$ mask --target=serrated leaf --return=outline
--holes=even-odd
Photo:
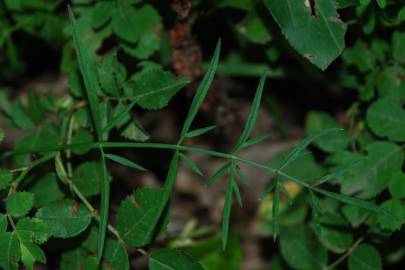
[[[98,97],[99,90],[96,72],[94,69],[94,65],[88,51],[84,49],[84,46],[81,39],[78,31],[78,27],[73,12],[69,5],[68,7],[69,17],[71,28],[73,35],[73,39],[77,53],[79,66],[83,79],[90,107],[91,114],[94,122],[94,126],[96,131],[97,137],[100,142],[101,138],[102,140],[100,111]]]
[[[201,176],[203,176],[203,174],[196,164],[189,158],[185,155],[181,153],[179,155],[180,157],[191,170],[197,174]]]
[[[392,177],[388,184],[388,188],[393,198],[397,198],[400,199],[405,198],[405,175],[402,171],[400,172],[399,172]]]
[[[245,142],[247,141],[251,132],[252,131],[256,121],[258,114],[260,106],[260,103],[263,91],[266,78],[266,73],[263,73],[256,91],[255,95],[248,118],[243,131],[238,141],[235,146],[234,151],[236,152],[240,150]]]
[[[393,231],[400,230],[401,227],[405,220],[405,207],[402,202],[398,199],[389,199],[384,202],[380,205],[380,209],[384,210],[390,213],[396,217],[396,219],[394,219],[386,214],[384,212],[378,215],[378,222],[381,227],[385,230]]]
[[[98,77],[101,87],[106,93],[115,97],[119,96],[123,86],[123,84],[126,78],[127,74],[125,67],[119,62],[115,53],[103,57],[97,68]]]
[[[366,159],[354,167],[348,172],[342,176],[338,181],[341,185],[341,192],[350,195],[354,194],[361,198],[371,198],[377,195],[387,187],[389,179],[398,172],[400,171],[404,160],[404,153],[402,148],[395,144],[387,141],[381,141],[368,144],[365,150],[368,152]]]
[[[216,46],[216,48],[209,67],[205,75],[198,88],[194,97],[187,116],[184,122],[182,129],[180,133],[180,138],[178,144],[182,143],[186,137],[186,136],[190,129],[192,123],[210,87],[217,69],[218,65],[221,47],[221,40],[219,40]]]
[[[182,78],[176,80],[172,74],[159,67],[157,68],[148,69],[132,76],[124,89],[126,96],[136,101],[139,106],[145,109],[159,109],[165,107],[173,96],[189,82]]]
[[[109,264],[107,265],[113,269],[121,270],[125,270],[129,269],[129,263],[128,254],[126,249],[123,245],[116,241],[111,240],[107,240],[105,246],[103,257],[104,263]]]
[[[233,184],[231,180],[229,180],[227,185],[226,192],[224,200],[224,203],[222,215],[222,225],[221,232],[222,242],[222,246],[223,250],[225,250],[227,245],[229,230],[230,217],[231,215],[232,202]]]
[[[328,134],[339,131],[340,131],[344,130],[340,128],[329,128],[315,133],[307,137],[298,144],[289,154],[285,159],[281,166],[279,167],[279,171],[280,170],[298,158],[301,154],[304,149],[310,144],[317,139]]]
[[[209,132],[210,131],[216,128],[216,126],[214,125],[210,126],[209,126],[201,128],[191,131],[188,132],[186,136],[186,138],[191,138],[196,137]]]
[[[154,252],[150,255],[149,259],[149,263],[148,265],[150,270],[165,270],[169,269],[184,270],[203,270],[200,264],[189,255],[179,250],[166,248],[167,249],[161,249]]]
[[[67,200],[66,201],[49,205],[39,209],[35,217],[44,222],[48,227],[52,235],[53,236],[59,238],[67,238],[75,236],[79,234],[85,230],[89,226],[91,219],[91,214],[83,205],[73,201]]]
[[[354,249],[354,250],[350,255],[348,259],[348,270],[369,270],[371,269],[376,270],[382,270],[382,261],[378,250],[369,244],[361,244]]]
[[[325,70],[333,60],[337,58],[343,50],[345,45],[344,41],[344,37],[346,29],[346,25],[340,20],[332,1],[316,1],[318,2],[287,0],[281,2],[274,0],[264,0],[264,2],[283,33],[291,45],[303,56],[320,69]]]
[[[367,113],[367,122],[373,132],[378,136],[387,137],[391,140],[398,141],[405,141],[405,110],[403,109],[399,99],[395,97],[384,97],[386,98],[381,98],[376,101],[368,108]]]
[[[131,168],[142,171],[147,171],[144,167],[127,159],[117,155],[111,154],[105,154],[104,156],[109,159],[120,164],[128,167]]]
[[[30,211],[33,206],[34,202],[34,194],[27,192],[16,192],[8,197],[6,201],[6,209],[9,214],[15,217],[20,217],[25,215]]]
[[[168,220],[167,212],[160,220],[160,205],[164,191],[163,189],[145,189],[137,189],[132,195],[123,200],[117,212],[117,228],[123,240],[129,245],[133,247],[139,247],[148,244],[155,237],[164,230]],[[161,221],[157,225],[156,220],[157,218]]]
[[[0,167],[0,190],[2,190],[10,186],[11,183],[13,179],[12,173],[9,170],[5,169],[1,169]]]
[[[17,237],[15,233],[3,232],[1,233],[0,234],[0,265],[3,269],[8,270],[17,270],[18,268],[18,263],[21,257],[21,255],[18,238]]]
[[[303,269],[320,270],[326,267],[328,260],[328,253],[326,249],[322,247],[309,227],[302,224],[300,224],[295,226],[286,228],[280,236],[280,248],[282,256],[288,265],[294,269]],[[297,248],[299,248],[299,252],[297,252]]]
[[[16,232],[22,241],[35,243],[39,244],[43,244],[44,243],[48,240],[51,235],[51,234],[48,227],[43,221],[36,218],[24,218],[20,220],[19,220],[17,224],[16,225]]]
[[[32,270],[34,269],[34,263],[37,261],[42,263],[46,263],[46,258],[44,253],[40,247],[36,245],[29,242],[23,242],[20,242],[21,255],[21,259],[24,265],[27,269]]]

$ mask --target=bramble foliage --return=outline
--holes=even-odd
[[[385,252],[377,246],[399,232],[405,219],[405,175],[402,169],[404,163],[405,111],[402,105],[405,99],[405,34],[401,29],[405,16],[405,8],[401,1],[369,0],[258,1],[232,0],[214,0],[214,10],[236,11],[243,15],[232,27],[241,48],[241,52],[232,52],[221,62],[221,39],[217,44],[189,108],[176,144],[147,142],[149,135],[133,116],[136,110],[153,110],[165,108],[172,98],[190,82],[187,78],[175,75],[165,69],[170,54],[164,49],[170,46],[164,15],[166,6],[155,1],[129,0],[109,1],[73,0],[65,11],[65,1],[27,0],[22,1],[6,0],[0,6],[0,63],[8,67],[0,76],[8,81],[15,79],[28,68],[23,59],[23,47],[18,42],[18,34],[32,36],[59,50],[62,56],[60,69],[69,79],[69,92],[62,95],[41,95],[31,91],[25,99],[8,97],[5,91],[0,91],[0,110],[8,124],[25,132],[13,149],[1,155],[0,188],[3,204],[0,220],[0,267],[6,269],[33,268],[36,263],[45,264],[55,245],[74,244],[60,253],[59,269],[130,269],[138,267],[129,259],[128,251],[147,257],[149,269],[238,269],[243,259],[238,237],[232,230],[231,215],[236,203],[243,208],[241,185],[249,187],[249,181],[241,165],[248,165],[266,172],[273,178],[262,193],[259,210],[259,234],[278,241],[280,253],[273,258],[273,269],[335,269],[345,260],[349,269],[382,269],[384,263],[398,264],[403,258],[403,249]],[[282,63],[286,52],[302,68],[318,73],[310,64],[324,71],[331,65],[330,84],[357,91],[359,99],[348,110],[349,123],[343,127],[329,114],[314,109],[307,114],[305,126],[308,136],[287,153],[283,153],[267,163],[259,163],[241,156],[240,151],[267,140],[268,134],[252,137],[252,132],[259,114],[262,99],[268,88],[266,78],[290,78],[290,67]],[[170,222],[170,204],[180,162],[202,177],[204,173],[186,154],[190,152],[222,159],[226,162],[212,176],[205,176],[211,189],[216,181],[226,181],[222,218],[221,232],[203,240],[192,238],[198,231],[194,224],[173,242],[162,239]],[[209,133],[216,126],[196,127],[195,119],[217,74],[260,77],[247,120],[239,138],[230,153],[189,146],[186,140]],[[110,186],[116,183],[109,170],[112,162],[133,170],[146,171],[144,166],[126,158],[114,151],[121,148],[136,149],[162,149],[173,153],[164,184],[158,188],[141,188],[129,191],[115,212],[110,209]],[[243,53],[251,48],[259,48],[265,61],[248,62]],[[321,163],[307,150],[315,147],[325,158]],[[193,8],[203,9],[210,5],[202,1],[192,1]],[[345,43],[345,36],[356,33],[355,40]],[[8,136],[0,128],[0,143]],[[121,141],[111,141],[112,134],[119,134]]]

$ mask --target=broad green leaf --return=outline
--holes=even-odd
[[[186,137],[190,129],[192,123],[210,87],[217,69],[218,65],[221,47],[221,40],[219,40],[216,46],[216,48],[209,67],[205,75],[198,88],[194,97],[188,114],[186,118],[182,129],[180,133],[180,138],[178,144],[182,143]]]
[[[98,66],[98,78],[102,89],[109,95],[117,97],[120,95],[124,82],[126,78],[127,74],[125,67],[118,61],[116,54],[111,54],[102,58],[101,62]]]
[[[111,18],[111,12],[115,6],[113,2],[107,1],[100,1],[102,2],[97,2],[93,9],[92,10],[92,20],[91,20],[93,28],[97,28],[101,27],[107,23]]]
[[[163,231],[168,222],[168,217],[167,213],[160,219],[160,205],[163,195],[163,189],[137,189],[134,193],[123,200],[117,212],[117,228],[123,240],[129,245],[133,247],[138,247],[143,246],[151,242],[153,238]],[[158,225],[156,221],[157,218],[161,220]]]
[[[30,218],[24,218],[20,220],[19,220],[17,224],[16,225],[16,234],[17,232],[19,238],[27,242],[27,241],[38,244],[42,244],[46,242],[49,238],[51,235],[50,231],[47,225],[43,221],[36,218],[28,219]]]
[[[4,189],[10,186],[11,183],[13,179],[12,173],[9,170],[5,169],[1,169],[0,167],[0,190]]]
[[[83,248],[80,247],[75,249],[66,251],[62,254],[60,264],[60,270],[73,270],[84,269],[85,258],[90,254]]]
[[[313,270],[320,269],[320,270],[325,268],[328,262],[328,252],[318,241],[311,229],[305,225],[302,224],[286,228],[281,232],[280,239],[280,247],[282,255],[287,264],[294,269],[303,269],[301,270],[309,269]]]
[[[39,209],[35,217],[44,222],[48,227],[52,235],[53,236],[59,238],[67,238],[75,236],[79,234],[85,230],[89,226],[91,219],[91,214],[83,205],[73,201],[65,200],[65,201],[49,205]]]
[[[109,159],[122,165],[131,168],[142,171],[147,171],[144,167],[129,160],[120,156],[119,156],[112,154],[105,154],[104,156]]]
[[[200,264],[190,256],[183,252],[175,249],[164,248],[166,249],[161,249],[154,252],[150,255],[149,259],[149,263],[148,265],[150,270],[165,270],[169,269],[184,270],[203,270]]]
[[[216,126],[212,125],[213,126],[209,126],[202,128],[201,128],[191,131],[187,133],[186,138],[191,138],[199,136],[208,132],[214,129],[215,129]]]
[[[17,270],[18,268],[18,263],[21,257],[21,255],[18,238],[17,237],[15,233],[3,232],[1,233],[0,234],[0,265],[3,269],[8,270]]]
[[[400,199],[405,198],[405,175],[403,172],[399,172],[393,176],[389,182],[388,185],[389,190],[393,198],[397,198]]]
[[[380,206],[380,208],[386,211],[387,211],[396,217],[396,220],[391,217],[386,215],[387,214],[382,213],[378,215],[378,222],[381,227],[385,230],[393,231],[400,230],[401,227],[405,220],[405,205],[398,199],[390,199],[383,202]]]
[[[34,263],[37,261],[41,263],[46,263],[46,258],[44,253],[42,249],[37,245],[33,244],[28,241],[20,241],[21,257],[21,259],[24,265],[27,269],[32,270],[34,269]]]
[[[327,214],[320,217],[320,227],[317,233],[318,238],[323,245],[329,250],[335,253],[342,253],[349,249],[353,242],[353,237],[348,223],[341,217],[337,215],[331,214]]]
[[[78,27],[73,12],[69,5],[68,7],[70,24],[73,35],[73,39],[77,53],[80,70],[82,75],[90,107],[91,114],[93,119],[96,132],[98,140],[102,140],[100,111],[98,98],[99,88],[97,78],[96,70],[94,68],[93,60],[90,55],[88,51],[84,49],[84,45],[81,39],[78,31]]]
[[[236,270],[240,269],[242,260],[242,254],[241,245],[239,240],[236,234],[230,233],[228,240],[227,250],[223,250],[221,247],[221,239],[218,235],[210,239],[195,242],[192,246],[187,248],[186,251],[192,256],[199,261],[199,262],[204,269],[217,270],[221,270],[225,269],[230,270]]]
[[[144,59],[148,58],[153,55],[154,52],[159,49],[160,45],[160,39],[159,35],[152,30],[150,32],[144,33],[140,36],[138,41],[135,45],[131,43],[128,43],[124,41],[121,41],[120,46],[125,52],[134,57],[140,59]]]
[[[143,142],[149,139],[149,135],[146,132],[140,125],[135,122],[130,122],[124,129],[120,134],[123,137],[130,140]]]
[[[101,190],[102,186],[102,166],[99,162],[91,161],[84,163],[80,164],[73,172],[73,177],[72,182],[80,191],[84,196],[93,196],[99,194]]]
[[[329,115],[322,112],[312,111],[308,113],[306,121],[306,130],[309,135],[311,135],[326,129],[329,128],[339,128],[339,126],[333,118]],[[349,143],[349,138],[346,132],[342,131],[343,132],[338,132],[324,136],[314,140],[314,144],[323,150],[327,152],[334,152],[345,149]]]
[[[34,181],[33,185],[29,187],[28,191],[34,194],[34,206],[39,208],[64,198],[64,194],[61,187],[59,186],[57,177],[55,173],[49,173]]]
[[[363,73],[371,71],[375,68],[376,60],[373,53],[366,42],[359,40],[358,39],[354,45],[345,49],[342,55],[342,58],[347,65],[353,65],[357,67]]]
[[[71,150],[74,154],[79,155],[83,155],[87,153],[91,150],[91,146],[93,142],[93,138],[92,134],[88,131],[83,129],[80,129],[73,135],[71,140],[71,144],[81,144],[81,146],[77,146],[72,148]]]
[[[392,54],[394,59],[399,62],[405,62],[405,53],[403,49],[405,45],[405,32],[395,31],[392,36]],[[403,8],[404,12],[405,14],[405,8]]]
[[[270,41],[272,37],[271,33],[265,24],[265,22],[260,15],[254,10],[247,14],[240,24],[237,26],[237,30],[251,42],[259,44],[265,44]]]
[[[377,100],[368,108],[367,113],[367,122],[373,132],[377,135],[383,137],[388,137],[388,139],[396,141],[405,141],[405,111],[402,107],[399,99],[395,97],[386,97]]]
[[[324,129],[311,135],[307,137],[299,143],[299,145],[294,148],[288,155],[285,159],[281,166],[280,165],[279,170],[283,169],[286,166],[290,163],[297,159],[306,148],[307,146],[316,140],[322,137],[335,132],[340,132],[344,130],[340,128],[327,128],[329,129]]]
[[[203,176],[203,174],[196,164],[188,157],[185,155],[181,153],[179,155],[180,157],[191,170],[197,174],[201,176]]]
[[[229,227],[231,212],[232,205],[233,185],[231,180],[229,180],[227,185],[226,192],[224,200],[224,203],[222,215],[222,225],[221,232],[222,242],[222,246],[223,250],[225,250],[227,245],[228,239]]]
[[[4,214],[0,214],[0,233],[6,232],[6,231],[8,227],[8,222],[7,218]]]
[[[44,153],[50,149],[53,149],[60,144],[60,135],[56,129],[52,126],[46,126],[39,129],[25,136],[18,140],[16,144],[15,150],[17,151],[21,150],[27,152],[39,152],[40,154],[44,154],[40,152],[44,151]]]
[[[188,83],[184,78],[177,79],[170,73],[164,70],[160,67],[148,69],[132,76],[124,89],[126,96],[136,101],[139,106],[145,109],[159,109],[165,107],[173,96]]]
[[[318,2],[304,1],[286,0],[281,2],[274,0],[264,0],[264,2],[283,33],[289,42],[298,52],[312,63],[324,71],[334,59],[338,57],[343,50],[345,45],[344,41],[344,37],[346,29],[346,25],[341,21],[332,1],[316,1]]]
[[[370,212],[359,207],[352,205],[344,205],[342,208],[342,212],[344,216],[350,223],[352,227],[356,228],[360,226],[366,219],[369,216]]]
[[[380,70],[375,76],[375,86],[377,89],[378,94],[382,97],[388,96],[392,96],[397,99],[400,98],[402,101],[405,97],[405,80],[402,79],[402,74],[405,74],[405,70],[403,66],[399,65],[391,65],[393,66],[388,66]]]
[[[348,172],[341,176],[338,181],[341,183],[341,193],[352,195],[354,194],[361,198],[371,198],[377,195],[387,187],[389,181],[394,175],[400,171],[404,160],[404,154],[403,149],[395,144],[384,141],[371,143],[365,148],[368,153],[366,158]]]
[[[29,192],[16,192],[8,197],[6,201],[6,209],[9,214],[15,217],[19,217],[24,216],[30,211],[33,206],[34,202],[34,194],[33,194]]]
[[[20,99],[18,99],[13,103],[12,110],[12,114],[11,114],[13,122],[20,128],[25,129],[34,129],[36,126],[26,110],[23,105]]]
[[[382,260],[378,251],[378,250],[369,244],[361,244],[354,249],[354,251],[350,255],[348,259],[348,270],[369,270],[371,269],[376,270],[382,270]]]
[[[342,166],[340,169],[335,171],[330,174],[324,176],[319,180],[319,184],[322,184],[332,179],[336,179],[341,176],[353,169],[353,167],[354,167],[359,164],[362,160],[358,160],[346,166]]]
[[[107,266],[112,268],[110,269],[124,270],[128,270],[129,268],[129,261],[127,251],[123,245],[116,241],[111,240],[107,240],[105,246],[103,258],[104,262],[105,263],[109,265]]]
[[[263,73],[256,91],[255,95],[248,118],[243,131],[238,141],[235,146],[234,151],[236,152],[240,150],[245,142],[247,141],[251,132],[252,131],[256,121],[260,107],[260,103],[263,91],[266,78],[266,73]]]

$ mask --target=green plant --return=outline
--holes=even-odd
[[[1,156],[5,162],[0,171],[0,188],[4,201],[4,211],[0,216],[0,266],[6,269],[17,269],[21,263],[28,269],[33,269],[36,262],[46,264],[53,243],[73,243],[71,249],[61,250],[60,269],[127,269],[138,266],[129,261],[128,251],[148,258],[149,269],[201,269],[209,267],[239,269],[241,258],[238,237],[231,232],[231,214],[234,200],[242,207],[241,185],[248,186],[250,181],[240,166],[247,165],[266,171],[273,178],[261,196],[259,233],[278,241],[281,255],[273,257],[273,268],[278,269],[336,269],[346,258],[349,269],[382,269],[380,251],[373,246],[400,229],[405,218],[403,203],[403,146],[398,144],[405,140],[404,130],[401,125],[405,118],[402,102],[404,98],[403,57],[404,34],[399,30],[393,30],[391,44],[373,32],[374,28],[395,27],[403,21],[403,8],[398,12],[392,12],[400,3],[360,1],[283,1],[216,1],[218,10],[229,8],[244,12],[242,22],[232,27],[242,50],[258,45],[267,62],[247,62],[242,51],[220,63],[221,40],[217,45],[210,63],[206,65],[206,73],[195,93],[176,144],[145,142],[150,137],[133,116],[136,109],[153,110],[167,106],[172,97],[189,83],[184,77],[177,78],[162,67],[168,58],[163,49],[167,33],[156,5],[136,0],[95,2],[88,0],[73,0],[75,14],[69,7],[69,23],[58,14],[62,1],[51,4],[45,1],[30,0],[26,1],[6,1],[0,7],[0,25],[5,26],[0,41],[0,47],[5,46],[6,62],[12,68],[0,76],[8,80],[23,72],[25,64],[19,57],[21,46],[14,41],[14,32],[22,31],[63,49],[61,69],[69,77],[69,92],[59,97],[28,92],[27,102],[18,97],[12,102],[4,91],[0,92],[0,108],[10,124],[26,132],[13,149]],[[348,111],[349,124],[344,129],[327,113],[314,110],[307,114],[306,131],[309,136],[291,150],[266,163],[259,163],[241,156],[240,151],[267,140],[268,134],[252,138],[251,134],[258,116],[267,77],[280,79],[294,77],[294,68],[281,64],[282,51],[268,25],[279,28],[291,47],[315,66],[324,71],[342,52],[341,65],[329,80],[320,78],[320,85],[338,84],[358,91],[359,99]],[[167,225],[170,221],[170,204],[180,162],[199,175],[204,174],[188,156],[187,152],[223,159],[225,164],[206,180],[209,186],[222,179],[226,181],[222,219],[221,233],[194,245],[184,244],[179,234],[173,242],[164,238]],[[229,153],[187,145],[188,140],[211,132],[216,126],[198,127],[195,120],[216,73],[247,76],[261,76],[246,123],[234,147]],[[113,163],[144,172],[146,167],[122,156],[118,149],[168,150],[172,155],[163,188],[138,188],[121,201],[117,211],[110,210],[110,188],[115,182],[109,169]],[[338,19],[337,9],[351,8],[357,17],[368,22],[365,26],[350,26],[364,31],[364,36],[344,50],[344,37],[349,24]],[[183,232],[188,240],[204,235],[191,223]],[[294,59],[315,74],[319,73],[292,52]],[[306,150],[311,145],[321,151],[321,160]],[[202,1],[193,1],[196,7],[208,5]],[[9,135],[0,130],[0,142]],[[377,7],[388,9],[377,16]],[[106,54],[101,52],[105,43],[109,44]],[[392,262],[396,263],[403,257],[400,253]],[[112,140],[117,133],[124,141]],[[221,260],[221,256],[233,259],[229,262]],[[280,64],[280,69],[271,69],[274,64]]]

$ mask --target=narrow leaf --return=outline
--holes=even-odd
[[[344,166],[344,167],[328,175],[323,176],[319,181],[318,185],[321,184],[322,184],[332,179],[335,179],[343,175],[349,171],[354,167],[359,164],[362,160],[358,160],[347,166]]]
[[[190,138],[194,137],[199,136],[208,132],[214,129],[215,129],[216,126],[214,125],[210,126],[209,126],[202,128],[201,128],[191,131],[186,134],[186,138]]]
[[[216,70],[218,65],[221,45],[221,40],[219,40],[216,47],[211,63],[200,85],[192,102],[191,107],[183,126],[182,130],[180,134],[179,144],[181,144],[185,139],[193,121],[212,83]]]
[[[201,176],[203,176],[203,173],[201,171],[193,161],[185,155],[181,153],[180,154],[180,158],[186,163],[189,168],[197,174]]]
[[[231,177],[230,181],[232,182],[232,188],[235,194],[235,196],[237,200],[237,201],[241,208],[243,208],[242,198],[241,195],[238,184],[237,183],[235,180],[233,175],[231,173]]]
[[[138,170],[143,171],[147,171],[144,167],[125,158],[117,155],[111,154],[104,154],[105,157],[115,162],[128,167]]]
[[[94,126],[99,140],[102,139],[100,111],[97,93],[98,93],[98,86],[97,75],[95,70],[93,70],[92,62],[87,50],[84,49],[84,45],[80,39],[75,17],[69,5],[68,10],[70,23],[73,36],[73,39],[77,53],[78,61],[80,69],[83,79],[90,107],[91,114],[94,122]]]
[[[105,239],[108,222],[109,207],[110,189],[108,176],[105,155],[103,148],[100,148],[101,153],[102,173],[102,179],[101,196],[100,213],[99,230],[98,234],[97,251],[97,259],[98,265],[101,261],[104,249]]]
[[[238,165],[235,165],[234,168],[236,169],[234,169],[240,180],[247,186],[249,185],[249,181],[246,175]]]
[[[243,143],[240,149],[241,150],[247,148],[251,146],[259,143],[265,140],[270,137],[270,134],[268,133],[266,134],[265,134],[258,136]]]
[[[292,205],[293,203],[293,202],[290,196],[288,191],[286,189],[284,185],[285,184],[280,183],[279,185],[281,190],[285,196],[289,204]]]
[[[266,73],[262,73],[264,74],[262,75],[257,89],[255,95],[249,115],[243,131],[235,147],[235,152],[241,150],[243,144],[247,141],[250,134],[255,124],[260,106],[260,103],[263,91],[266,78]]]
[[[227,172],[227,171],[231,165],[232,164],[228,162],[219,169],[207,180],[207,184],[208,186],[212,186],[223,174]]]
[[[286,166],[288,164],[293,161],[298,157],[299,157],[301,152],[310,144],[315,140],[320,137],[324,136],[330,133],[339,131],[343,131],[343,129],[341,128],[328,128],[309,136],[303,140],[302,140],[300,144],[293,149],[289,154],[279,169],[280,170]]]
[[[138,101],[134,100],[128,105],[116,116],[110,121],[109,122],[106,127],[103,128],[102,133],[104,134],[111,130],[111,129],[119,123],[125,118],[127,114],[134,106],[137,102]]]
[[[221,231],[222,239],[222,245],[224,251],[226,248],[229,230],[229,226],[230,218],[232,203],[232,196],[233,186],[232,181],[229,181],[227,187],[224,202],[222,220],[222,233]]]
[[[276,184],[275,185],[275,190],[273,199],[272,212],[272,225],[273,241],[275,242],[277,237],[277,233],[278,217],[279,206],[280,192],[280,184],[278,180],[275,180]]]
[[[273,180],[270,184],[262,193],[259,199],[259,200],[263,200],[263,198],[273,191],[273,190],[275,187],[277,181],[275,180]]]

